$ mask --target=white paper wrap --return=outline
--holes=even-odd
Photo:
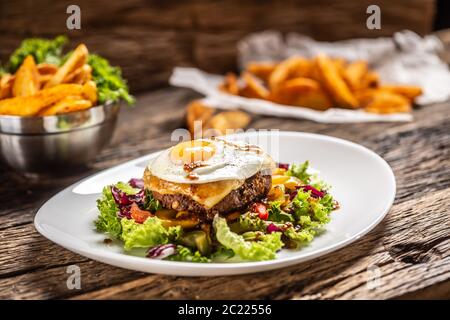
[[[393,38],[359,39],[334,42],[317,42],[306,36],[295,34],[288,34],[285,41],[279,32],[266,32],[250,35],[238,43],[239,63],[242,68],[248,61],[278,61],[294,55],[312,57],[322,52],[334,57],[342,57],[350,61],[360,59],[366,60],[374,70],[378,72],[382,83],[391,84],[406,84],[422,86],[424,94],[416,100],[418,104],[426,104],[444,101],[450,99],[450,74],[448,66],[437,56],[442,47],[441,42],[434,36],[421,37],[411,31],[404,31],[395,34]],[[194,68],[175,68],[169,81],[170,85],[190,88],[206,96],[204,102],[213,107],[221,109],[234,109],[238,108],[252,113],[282,117],[302,118],[324,123],[378,122],[383,121],[411,121],[413,117],[409,114],[388,114],[384,115],[369,113],[359,110],[351,110],[336,108],[321,111],[295,106],[287,106],[257,99],[252,99],[226,94],[217,89],[223,77],[206,73]]]

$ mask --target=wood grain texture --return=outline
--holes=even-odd
[[[140,95],[136,107],[122,110],[113,141],[85,171],[59,178],[49,177],[35,178],[23,177],[0,166],[0,298],[26,299],[35,298],[112,299],[206,298],[213,299],[317,299],[450,298],[450,111],[450,102],[420,108],[414,111],[415,121],[408,123],[336,124],[331,125],[314,123],[310,121],[253,116],[252,128],[272,128],[320,133],[348,139],[363,144],[381,155],[393,168],[397,181],[397,195],[394,206],[386,218],[370,233],[353,244],[333,253],[311,261],[280,270],[242,276],[192,278],[154,275],[131,271],[96,262],[61,248],[38,234],[32,224],[35,212],[49,197],[70,184],[92,173],[171,145],[170,132],[184,125],[184,106],[198,95],[188,90],[171,88]],[[82,290],[67,290],[67,266],[75,264],[81,268]]]
[[[81,8],[82,30],[66,30],[66,8],[72,2],[45,0],[32,1],[26,0],[2,0],[0,4],[0,61],[4,61],[23,38],[34,36],[52,37],[58,34],[67,34],[72,40],[72,47],[81,42],[85,42],[91,51],[105,56],[114,64],[122,67],[124,75],[135,92],[166,85],[173,67],[179,65],[196,66],[211,72],[223,73],[236,68],[236,43],[247,34],[264,30],[278,30],[284,33],[293,32],[304,33],[320,40],[338,40],[359,37],[370,37],[389,36],[397,31],[409,29],[422,34],[430,33],[432,27],[435,4],[435,0],[411,0],[406,6],[403,0],[377,0],[382,12],[382,29],[369,31],[366,27],[366,8],[374,2],[370,0],[346,1],[322,0],[318,1],[299,0],[295,1],[274,0],[266,1],[249,0],[245,1],[231,0],[210,1],[204,0],[182,1],[155,1],[135,0],[129,1],[83,0],[76,1]]]

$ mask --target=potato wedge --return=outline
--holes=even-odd
[[[62,83],[68,74],[72,72],[85,64],[86,64],[88,56],[88,49],[84,44],[80,44],[73,52],[68,59],[57,71],[49,81],[45,84],[45,88],[49,88]]]
[[[367,62],[359,60],[360,61],[355,61],[351,63],[345,68],[344,69],[343,74],[344,72],[344,79],[352,90],[356,90],[361,88],[362,82],[363,79],[368,71],[368,66]]]
[[[422,88],[417,86],[401,85],[382,85],[379,87],[381,90],[385,90],[390,92],[399,94],[406,97],[407,98],[411,101],[412,101],[423,93]]]
[[[220,112],[212,117],[206,124],[206,129],[212,128],[218,130],[222,135],[230,133],[237,129],[242,129],[248,126],[251,120],[250,116],[246,113],[242,111],[238,110],[231,111],[226,111]]]
[[[194,100],[187,106],[186,113],[186,121],[187,127],[193,138],[196,137],[194,134],[200,132],[206,124],[209,119],[213,116],[214,109],[207,106],[202,103],[198,100]]]
[[[317,90],[312,90],[298,96],[294,101],[294,105],[298,106],[311,108],[317,110],[326,110],[333,107],[333,102],[329,95],[321,88]]]
[[[330,94],[333,98],[337,105],[341,107],[354,109],[358,107],[358,102],[350,90],[348,86],[339,73],[339,71],[336,67],[332,60],[324,54],[321,54],[316,57],[315,61],[316,63],[318,76],[322,84],[325,88]]]
[[[265,82],[267,83],[269,80],[270,76],[274,70],[276,68],[277,64],[272,62],[250,62],[250,63],[246,65],[246,70],[253,75],[259,78]]]
[[[411,111],[411,104],[409,99],[399,94],[381,90],[374,92],[372,100],[368,102],[364,109],[368,112],[383,114],[407,112]]]
[[[0,99],[4,99],[12,97],[12,87],[14,82],[15,76],[10,74],[4,74],[0,79]]]
[[[298,78],[291,79],[282,84],[280,89],[285,92],[296,93],[302,93],[306,91],[314,90],[318,90],[320,87],[320,83],[315,80],[309,78],[301,77],[296,77]]]
[[[58,69],[58,66],[53,64],[43,63],[41,63],[37,65],[37,69],[39,73],[41,76],[46,75],[52,75],[56,73]]]
[[[328,94],[317,81],[307,78],[296,78],[287,81],[283,84],[278,89],[271,92],[269,99],[274,102],[281,104],[296,106],[306,107],[318,110],[325,110],[330,108],[333,106],[333,102]]]
[[[88,81],[91,80],[92,76],[91,71],[92,73],[92,69],[88,64],[84,64],[84,65],[78,68],[69,74],[64,78],[63,83],[70,83],[83,84]]]
[[[271,90],[275,90],[285,81],[290,78],[295,77],[304,77],[308,75],[310,71],[311,64],[307,59],[300,57],[293,57],[279,63],[276,67],[271,74],[269,78],[269,86]]]
[[[24,60],[22,64],[17,71],[15,75],[15,79],[12,88],[12,95],[15,97],[19,97],[30,96],[36,93],[40,89],[39,75],[33,56],[29,55]]]
[[[244,72],[242,76],[243,80],[244,80],[245,84],[244,88],[240,91],[240,95],[249,98],[263,99],[267,99],[269,95],[269,90],[261,83],[259,81],[256,77],[251,74],[247,72]]]
[[[83,98],[82,96],[68,96],[59,101],[53,105],[40,111],[37,115],[41,116],[58,115],[82,110],[90,108],[92,106],[92,102]]]
[[[82,96],[87,99],[91,101],[94,106],[97,102],[98,98],[97,91],[97,87],[95,82],[93,81],[89,81],[82,85]]]
[[[228,93],[234,95],[239,95],[239,89],[237,76],[233,73],[227,73],[222,84],[219,86],[219,90],[224,91],[222,92]]]
[[[62,84],[50,88],[44,89],[31,96],[20,97],[16,97],[0,100],[0,114],[7,115],[30,116],[36,115],[43,109],[57,102],[67,96],[79,96],[84,94],[86,89],[83,86],[75,84]]]
[[[361,89],[366,88],[376,88],[379,86],[379,82],[380,82],[379,76],[376,72],[370,71],[366,73],[361,82],[361,86],[360,87]]]

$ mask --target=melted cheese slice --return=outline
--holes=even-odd
[[[146,188],[161,194],[179,194],[187,196],[194,200],[208,209],[219,203],[224,198],[232,191],[239,188],[244,182],[244,180],[226,180],[200,184],[175,183],[160,179],[157,177],[151,174],[149,170],[145,170],[144,175],[144,180]]]

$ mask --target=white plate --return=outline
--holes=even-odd
[[[257,143],[275,156],[280,162],[297,163],[309,160],[313,168],[319,170],[321,177],[332,185],[332,193],[342,207],[333,213],[324,233],[317,237],[306,247],[298,251],[282,250],[275,260],[259,262],[227,263],[212,263],[206,264],[182,262],[161,261],[125,254],[120,245],[104,245],[105,236],[94,231],[93,222],[97,215],[96,202],[103,186],[120,181],[126,181],[133,177],[141,177],[145,166],[157,153],[150,154],[104,171],[83,180],[63,190],[44,204],[35,216],[35,227],[44,236],[63,247],[92,259],[116,266],[145,272],[189,276],[208,276],[252,273],[284,267],[312,259],[336,250],[355,241],[367,233],[381,221],[390,209],[395,197],[396,186],[394,174],[388,164],[375,153],[357,144],[340,139],[321,135],[292,132],[270,132],[269,131],[232,136],[237,139]]]

